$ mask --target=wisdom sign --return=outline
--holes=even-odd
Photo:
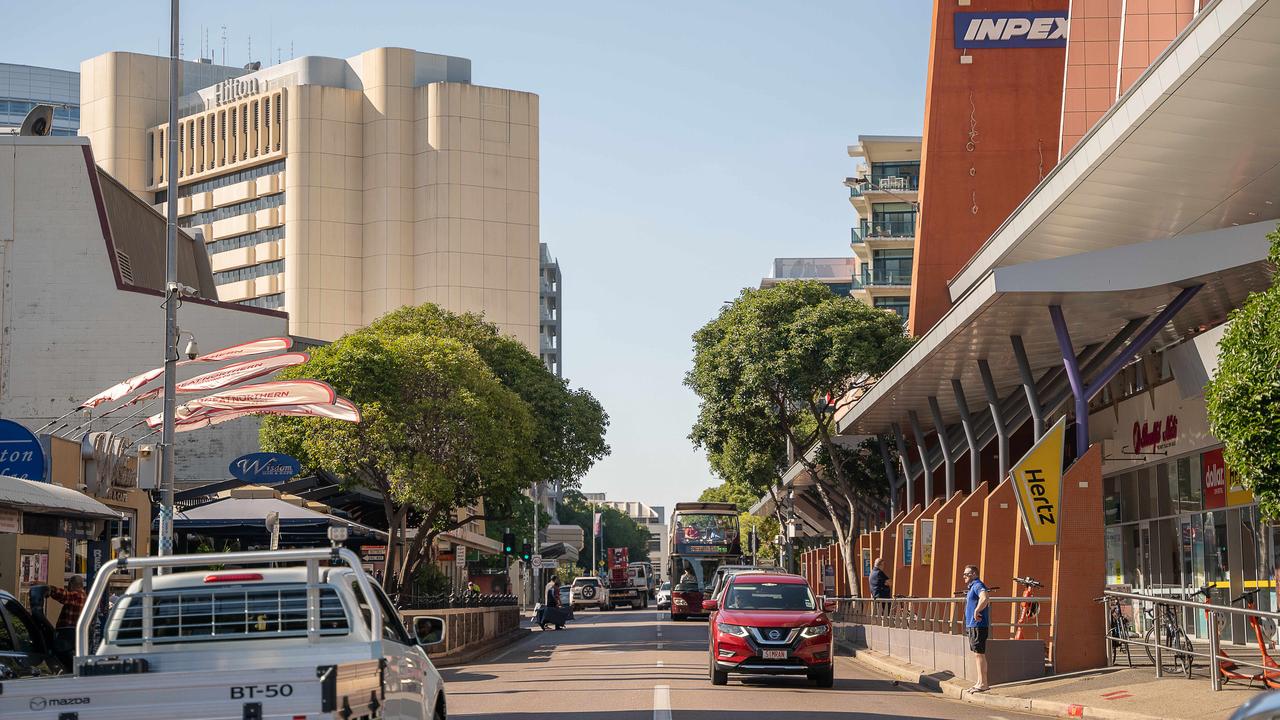
[[[954,16],[955,48],[1025,48],[1066,47],[1067,29],[1068,19],[1065,11],[1029,12],[999,12],[958,13]]]
[[[1062,463],[1066,417],[1060,419],[1020,461],[1012,468],[1011,473],[1023,523],[1031,543],[1035,545],[1052,545],[1058,542],[1058,530],[1061,520],[1060,504],[1062,480]]]

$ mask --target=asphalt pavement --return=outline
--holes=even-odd
[[[708,677],[707,626],[705,621],[671,622],[667,613],[650,610],[617,610],[610,612],[582,612],[562,631],[538,631],[479,663],[443,670],[450,718],[522,720],[714,720],[824,720],[836,718],[883,720],[900,717],[1010,719],[1035,717],[969,705],[895,685],[895,680],[842,658],[838,662],[834,689],[815,689],[802,677],[731,678],[727,687],[713,687]]]

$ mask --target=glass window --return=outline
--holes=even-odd
[[[750,583],[734,582],[727,591],[724,604],[725,609],[762,610],[812,610],[816,608],[816,601],[806,584],[756,582]]]
[[[1124,583],[1124,573],[1122,539],[1122,527],[1107,527],[1104,532],[1104,542],[1106,569],[1106,583],[1113,585],[1119,585]]]
[[[1132,472],[1117,476],[1121,499],[1121,518],[1122,522],[1137,521],[1140,517],[1140,504],[1137,483]]]
[[[4,609],[10,623],[13,635],[12,644],[14,650],[25,653],[35,653],[39,651],[39,636],[35,630],[34,626],[25,609],[13,600],[6,600]]]
[[[673,561],[676,580],[675,590],[681,592],[699,592],[709,587],[715,576],[716,570],[723,561],[718,558],[675,557]]]
[[[1121,522],[1121,507],[1120,476],[1114,476],[1103,479],[1104,491],[1104,523],[1109,526]]]
[[[284,260],[276,260],[268,262],[228,271],[213,273],[213,277],[215,284],[219,285],[282,273],[284,272]]]
[[[2,613],[0,613],[0,652],[9,651],[14,651],[14,642],[8,626]]]

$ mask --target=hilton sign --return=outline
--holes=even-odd
[[[220,82],[215,87],[215,107],[230,103],[243,98],[258,94],[261,90],[261,83],[257,78],[245,79],[231,78]]]

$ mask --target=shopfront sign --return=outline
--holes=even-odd
[[[22,511],[10,508],[0,508],[0,533],[8,533],[19,534],[23,532]]]
[[[1132,429],[1132,454],[1138,454],[1151,453],[1167,449],[1176,445],[1178,440],[1178,415],[1170,414],[1161,419],[1149,422],[1134,421]]]
[[[1060,520],[1060,504],[1062,480],[1062,462],[1066,417],[1060,419],[1012,469],[1011,473],[1023,523],[1031,543],[1035,545],[1052,545],[1057,543]]]
[[[254,78],[243,79],[232,78],[221,81],[215,88],[215,106],[219,106],[260,93],[261,89],[260,79]]]
[[[1204,508],[1208,510],[1253,503],[1254,498],[1252,492],[1239,483],[1238,476],[1232,472],[1225,462],[1222,449],[1218,448],[1201,454],[1201,478]]]
[[[1014,11],[994,12],[957,13],[954,17],[955,48],[1066,48],[1068,19],[1065,11],[1018,12]]]
[[[45,481],[45,452],[36,436],[23,425],[9,420],[0,420],[0,475],[36,481]]]
[[[296,459],[285,454],[270,452],[258,452],[241,456],[232,461],[229,466],[229,472],[235,477],[248,483],[267,484],[283,482],[297,475],[301,469],[301,463]]]

